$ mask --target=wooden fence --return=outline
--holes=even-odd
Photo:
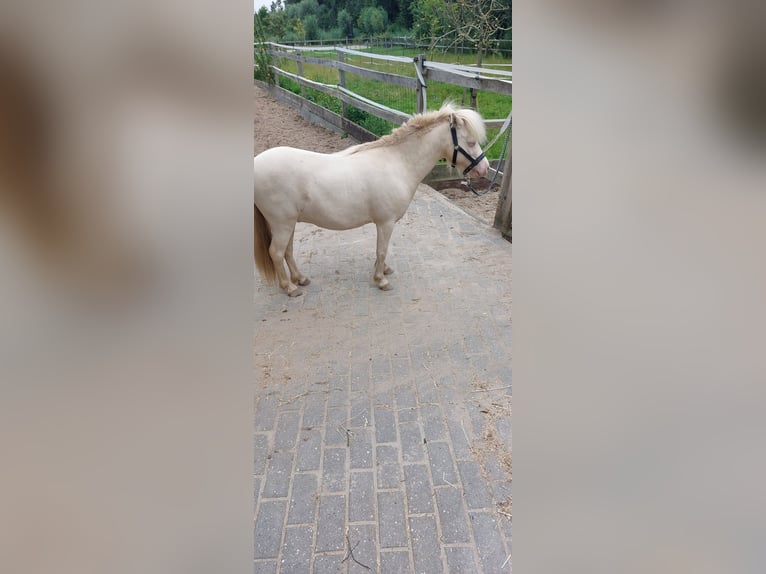
[[[385,36],[380,36],[336,38],[295,41],[282,41],[283,45],[303,47],[307,46],[312,47],[322,46],[331,47],[340,46],[351,47],[362,44],[369,47],[414,49],[426,52],[439,52],[443,54],[475,54],[475,46],[470,42],[468,46],[463,42],[451,42],[446,44],[422,41],[410,36]],[[512,40],[494,39],[491,43],[488,53],[499,55],[506,58],[512,58]]]
[[[486,91],[512,96],[512,72],[486,67],[442,63],[428,60],[422,55],[410,57],[376,54],[339,46],[293,46],[269,42],[263,48],[273,58],[284,59],[296,62],[297,73],[290,72],[271,64],[271,69],[277,79],[277,86],[263,86],[279,99],[299,109],[305,117],[329,128],[346,132],[359,141],[370,141],[378,137],[348,118],[347,107],[351,106],[394,124],[400,124],[411,118],[410,114],[367,98],[348,89],[346,83],[346,74],[353,74],[357,76],[412,90],[416,113],[426,112],[428,81],[441,82],[470,89],[474,105],[477,91]],[[346,61],[346,56],[362,56],[366,59],[412,65],[414,69],[413,77],[353,65]],[[312,64],[337,71],[337,84],[330,84],[316,81],[303,76],[303,64]],[[307,99],[305,92],[307,88],[339,99],[343,107],[340,114]],[[508,221],[507,235],[510,235],[510,201],[499,203],[495,221]],[[279,87],[279,77],[289,78],[300,86],[301,96]],[[486,128],[501,128],[507,118],[485,119]],[[334,52],[334,58],[318,57],[312,54],[320,51],[324,53]],[[502,176],[501,166],[497,165],[498,175]]]

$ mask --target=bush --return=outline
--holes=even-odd
[[[369,113],[349,105],[347,108],[347,115],[348,119],[378,136],[388,135],[392,131],[393,124]]]

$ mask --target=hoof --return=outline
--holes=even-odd
[[[379,289],[385,291],[389,291],[393,289],[393,285],[389,283],[385,283],[387,284],[379,285]]]
[[[309,279],[311,278],[305,277],[301,280],[297,281],[297,284],[302,286],[306,286],[310,284],[311,280]]]
[[[384,270],[384,274],[387,275],[394,273],[394,270],[390,267],[386,266]]]
[[[299,289],[297,288],[292,291],[290,291],[287,293],[289,297],[297,297],[302,295],[304,293]]]

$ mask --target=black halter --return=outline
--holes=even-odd
[[[450,120],[450,127],[453,144],[453,154],[451,162],[451,167],[456,167],[456,162],[458,153],[462,153],[470,162],[469,166],[463,171],[463,175],[465,176],[485,158],[485,152],[483,152],[476,158],[472,157],[468,152],[459,145],[455,126],[451,118]]]

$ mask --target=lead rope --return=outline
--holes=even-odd
[[[501,128],[501,130],[490,144],[484,149],[489,149],[497,140],[505,129],[506,133],[503,148],[497,166],[499,168],[504,165],[504,160],[510,138],[511,132],[510,128],[512,120],[512,112],[511,112]],[[494,185],[500,169],[495,169],[495,172],[487,188],[482,191],[477,191],[471,184],[471,178],[466,178],[466,186],[477,196],[481,196],[489,192]]]

